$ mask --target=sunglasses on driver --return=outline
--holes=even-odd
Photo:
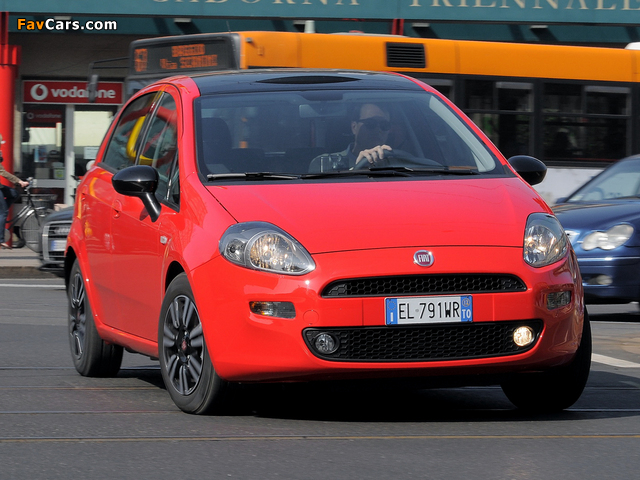
[[[373,130],[379,128],[383,131],[388,131],[391,129],[391,125],[390,121],[383,119],[369,118],[364,119],[359,119],[357,123],[361,123],[369,130]]]

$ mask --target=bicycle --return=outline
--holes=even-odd
[[[4,233],[4,242],[8,241],[13,233],[18,240],[13,242],[13,248],[23,248],[25,245],[35,252],[40,252],[40,228],[45,217],[54,210],[48,206],[48,204],[53,195],[45,195],[49,198],[44,205],[38,205],[39,200],[35,200],[33,195],[30,191],[33,186],[33,177],[27,179],[29,185],[24,188],[25,194],[22,196],[23,200],[23,205],[19,212],[13,216],[6,226]]]

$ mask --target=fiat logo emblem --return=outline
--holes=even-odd
[[[413,257],[414,263],[420,266],[424,267],[428,267],[434,264],[434,257],[431,251],[424,250],[416,251]]]

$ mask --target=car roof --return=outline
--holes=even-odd
[[[330,90],[341,89],[358,90],[362,89],[371,90],[397,90],[424,91],[423,87],[412,80],[402,76],[390,73],[344,70],[316,69],[263,69],[259,70],[250,70],[219,72],[191,75],[202,95],[225,93],[234,93],[264,91],[317,90]]]

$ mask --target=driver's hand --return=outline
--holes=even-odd
[[[22,188],[27,188],[25,187],[29,186],[29,182],[25,181],[20,181],[19,183]]]
[[[384,159],[385,151],[392,151],[391,147],[387,145],[380,145],[373,148],[364,150],[360,152],[358,156],[356,161],[356,165],[357,165],[364,161],[368,161],[370,165],[374,165],[378,162]]]

